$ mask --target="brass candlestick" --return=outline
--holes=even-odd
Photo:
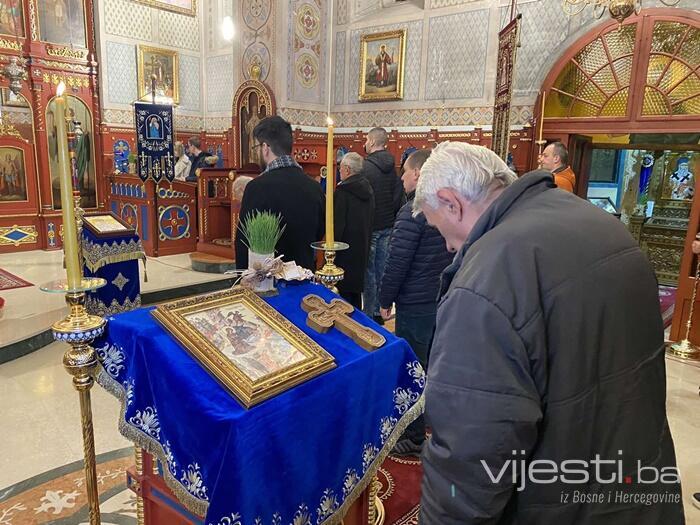
[[[348,243],[339,242],[327,243],[324,241],[320,241],[311,244],[313,249],[324,252],[325,264],[321,269],[315,272],[316,280],[335,293],[339,293],[335,285],[342,280],[344,276],[344,270],[334,264],[336,253],[349,248]]]
[[[57,145],[62,215],[64,231],[63,245],[67,279],[52,282],[40,287],[42,291],[65,294],[70,314],[64,319],[53,324],[52,329],[54,340],[67,342],[71,348],[64,354],[63,363],[67,371],[73,378],[73,386],[79,393],[84,460],[90,525],[100,525],[100,517],[90,393],[98,363],[97,354],[89,344],[104,332],[105,320],[98,316],[89,315],[85,309],[86,292],[96,290],[105,285],[106,280],[98,278],[82,278],[81,257],[79,248],[80,240],[78,230],[82,221],[79,211],[77,223],[75,208],[79,208],[79,197],[72,199],[73,189],[71,164],[67,139],[66,122],[64,118],[66,111],[66,101],[63,95],[65,86],[62,81],[57,90],[55,114]]]
[[[543,147],[546,143],[546,141],[541,139],[534,142],[538,145],[538,169],[542,169],[542,165],[540,160],[542,155]]]
[[[73,386],[78,391],[80,404],[86,486],[89,508],[89,521],[91,525],[100,525],[99,501],[98,497],[95,454],[90,392],[98,365],[97,353],[89,344],[104,332],[106,322],[102,317],[89,315],[85,309],[86,291],[94,291],[105,285],[106,281],[100,278],[83,278],[78,289],[70,289],[65,280],[55,281],[41,287],[42,292],[65,293],[70,312],[68,316],[52,325],[53,336],[56,341],[63,341],[70,345],[63,358],[63,364],[66,370],[73,378]]]
[[[672,356],[687,360],[700,360],[700,349],[689,341],[689,336],[692,324],[694,309],[698,286],[700,279],[700,257],[696,266],[696,271],[694,279],[693,291],[691,299],[689,315],[686,324],[686,330],[684,339],[679,342],[666,342],[666,352]]]

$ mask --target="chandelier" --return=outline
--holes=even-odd
[[[609,13],[610,17],[618,21],[621,25],[625,19],[633,14],[638,14],[642,7],[642,0],[562,0],[562,8],[565,13],[570,16],[574,16],[580,13],[590,4],[596,17],[601,18],[607,9]],[[671,7],[677,5],[680,0],[660,0],[665,5]]]

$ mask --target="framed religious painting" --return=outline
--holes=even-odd
[[[132,0],[138,3],[143,4],[160,9],[187,15],[192,16],[196,16],[197,8],[197,0]]]
[[[38,3],[38,15],[40,40],[61,45],[72,46],[87,48],[85,14],[83,0],[46,0]]]
[[[4,146],[0,148],[0,203],[11,201],[15,202],[28,200],[27,191],[27,184],[25,167],[24,150],[14,147]]]
[[[111,237],[117,235],[135,234],[135,229],[120,218],[111,213],[88,214],[83,217],[83,226],[98,238]]]
[[[155,75],[155,86],[156,102],[162,102],[163,98],[172,100],[176,105],[179,101],[179,86],[178,79],[179,71],[178,56],[175,51],[147,46],[139,44],[137,52],[137,67],[138,95],[139,99],[149,99],[152,89],[152,80]]]
[[[334,358],[296,326],[252,292],[241,287],[236,287],[230,290],[210,295],[189,298],[158,306],[152,314],[212,376],[234,395],[244,407],[248,408],[335,367]]]
[[[17,107],[28,108],[29,105],[26,99],[21,95],[17,95],[7,88],[3,87],[4,88],[0,88],[0,98],[3,106],[12,107]]]
[[[0,0],[0,34],[11,36],[25,37],[23,18],[23,0]]]
[[[406,38],[406,29],[370,34],[361,35],[359,94],[359,101],[375,101],[396,100],[403,99]]]
[[[695,182],[695,173],[700,164],[700,154],[692,151],[682,152],[676,152],[666,151],[663,158],[664,168],[662,194],[662,199],[674,201],[692,201],[694,196]]]

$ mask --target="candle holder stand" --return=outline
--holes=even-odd
[[[52,325],[52,331],[54,340],[68,343],[70,347],[63,356],[63,366],[73,378],[73,385],[79,395],[83,444],[84,463],[89,511],[89,525],[101,525],[97,484],[96,465],[90,393],[99,364],[95,350],[90,344],[104,332],[106,321],[101,317],[88,314],[85,305],[87,291],[94,291],[105,285],[106,281],[100,278],[84,278],[78,288],[69,289],[66,280],[53,281],[41,287],[42,291],[53,293],[65,293],[69,311],[68,316]]]
[[[692,324],[695,302],[697,294],[698,284],[700,280],[700,257],[696,266],[696,271],[695,275],[688,319],[686,323],[686,327],[685,336],[683,340],[679,342],[666,342],[666,351],[668,355],[682,359],[695,361],[700,360],[700,349],[689,341],[689,337]]]
[[[324,241],[312,243],[312,248],[318,251],[323,251],[324,255],[325,263],[323,267],[315,272],[316,281],[322,284],[335,293],[339,293],[336,286],[343,278],[345,273],[343,269],[335,265],[336,252],[349,249],[348,243],[336,242],[329,244]]]

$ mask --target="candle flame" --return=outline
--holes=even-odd
[[[328,126],[332,126],[334,125],[334,121],[332,120],[330,116],[328,117],[327,118],[327,124]]]
[[[62,80],[58,85],[57,87],[57,91],[56,92],[58,97],[62,96],[65,90],[65,84]]]

